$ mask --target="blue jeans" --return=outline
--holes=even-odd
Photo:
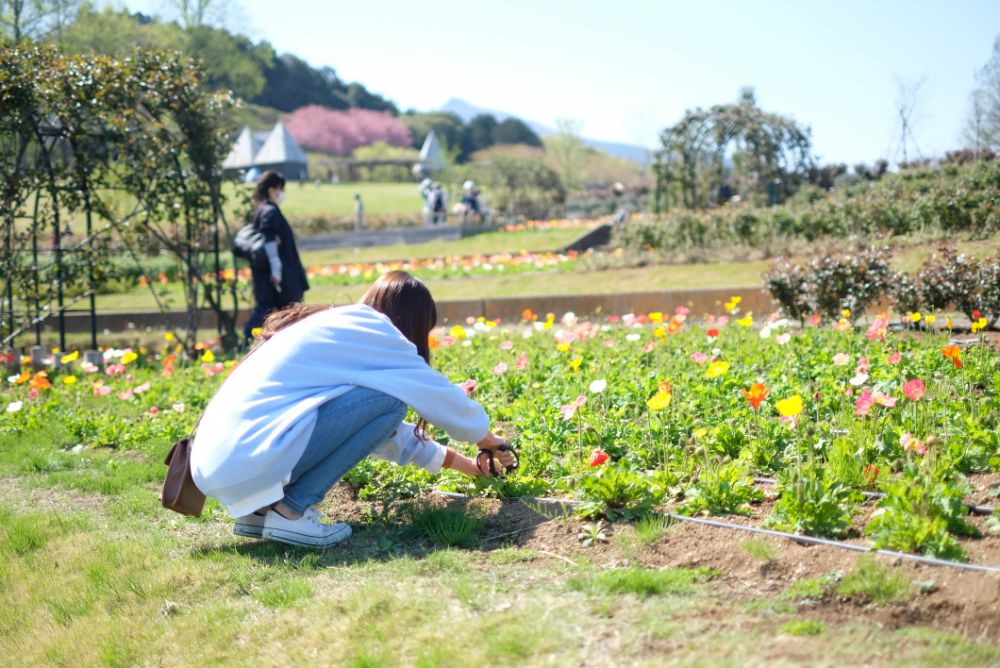
[[[285,486],[283,502],[297,513],[302,513],[309,507],[321,501],[336,482],[390,436],[403,420],[407,409],[404,403],[393,397],[368,388],[358,387],[320,406],[314,430],[301,458],[292,471],[290,483]]]

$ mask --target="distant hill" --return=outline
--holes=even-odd
[[[614,156],[624,158],[642,165],[649,165],[652,161],[652,154],[650,150],[644,147],[620,143],[597,140],[586,138],[581,138],[585,144]],[[515,116],[506,112],[479,107],[459,98],[450,98],[440,110],[456,114],[466,123],[478,114],[491,114],[499,121]],[[541,137],[548,135],[555,134],[556,130],[535,121],[527,119],[520,119]]]

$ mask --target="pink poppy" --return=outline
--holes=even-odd
[[[893,365],[898,364],[902,358],[902,354],[898,351],[887,356],[886,360],[888,364]]]
[[[690,309],[685,306],[677,306],[674,311],[676,315],[682,315],[686,316],[686,315],[690,314]]]
[[[909,399],[913,401],[919,401],[924,396],[926,389],[924,382],[919,379],[912,379],[903,386],[903,394]]]
[[[863,416],[867,415],[875,403],[874,397],[869,389],[865,388],[862,392],[861,396],[855,401],[855,415],[859,416]]]
[[[613,347],[615,345],[615,341],[612,339],[605,339],[603,342],[603,346],[607,348]]]
[[[500,362],[491,370],[495,375],[500,376],[504,375],[508,371],[508,366],[505,362]]]
[[[846,353],[841,352],[834,355],[832,359],[833,363],[837,366],[844,366],[848,363],[850,358]]]
[[[526,354],[522,353],[516,358],[515,365],[516,369],[521,370],[527,368],[528,364],[528,359]]]
[[[499,346],[501,350],[511,350],[513,347],[513,342],[508,340],[509,341],[503,341]]]
[[[478,385],[477,381],[473,379],[469,379],[460,385],[465,392],[467,397],[471,397]]]
[[[643,352],[646,353],[652,352],[654,348],[654,343],[652,340],[643,346]]]
[[[691,355],[691,359],[694,363],[699,364],[706,362],[708,358],[706,354],[702,352],[698,351]]]
[[[581,408],[586,402],[586,397],[583,395],[579,395],[574,401],[568,404],[561,406],[559,410],[563,420],[567,421],[572,419],[579,408]]]

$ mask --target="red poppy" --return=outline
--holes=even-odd
[[[591,454],[589,461],[589,465],[592,467],[600,466],[601,465],[608,461],[609,457],[607,453],[601,449],[595,449]]]
[[[717,337],[719,334],[719,330],[716,328],[709,328],[706,333],[709,337]]]

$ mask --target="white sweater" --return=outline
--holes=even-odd
[[[429,422],[447,432],[455,440],[477,442],[487,434],[490,422],[483,408],[421,359],[414,345],[401,334],[386,316],[363,304],[326,309],[280,331],[234,369],[207,406],[192,447],[191,465],[194,482],[205,494],[217,498],[235,518],[282,499],[284,489],[311,436],[319,406],[359,385],[396,397]],[[435,473],[442,465],[446,450],[434,441],[418,441],[411,425],[403,422],[390,439],[379,446],[374,454],[403,464],[413,462]]]

